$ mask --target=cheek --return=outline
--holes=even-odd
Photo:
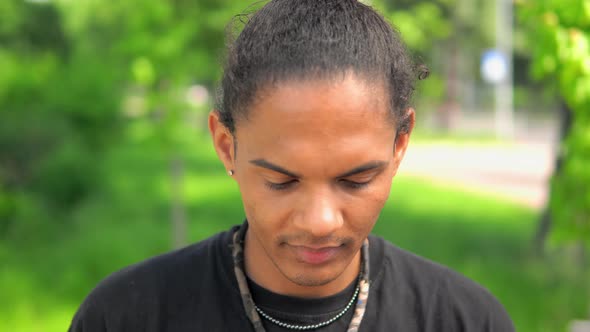
[[[353,231],[365,234],[370,232],[375,224],[382,210],[388,199],[391,185],[391,182],[383,182],[364,193],[364,194],[354,198],[347,205],[345,219],[349,220],[350,226],[353,230]]]
[[[271,232],[275,229],[281,227],[284,222],[288,219],[290,205],[287,199],[275,194],[265,186],[259,182],[251,181],[240,182],[239,186],[246,216],[251,223],[261,230]]]

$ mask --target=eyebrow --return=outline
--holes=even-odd
[[[272,170],[286,175],[290,177],[297,178],[301,177],[299,175],[284,168],[280,166],[274,164],[264,159],[256,159],[254,160],[250,160],[250,164],[251,163],[260,167]]]
[[[344,173],[337,176],[337,178],[344,178],[371,170],[379,168],[387,164],[387,161],[371,161],[367,163],[354,168]],[[272,170],[294,178],[300,178],[300,175],[297,174],[282,167],[272,163],[264,159],[257,159],[253,160],[250,160],[250,163],[260,167]]]
[[[371,170],[373,170],[382,167],[388,163],[385,161],[371,161],[367,163],[357,167],[342,174],[336,177],[340,178],[344,178]]]

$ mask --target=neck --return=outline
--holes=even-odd
[[[361,254],[359,249],[351,261],[341,274],[334,279],[324,284],[317,286],[307,286],[296,283],[287,278],[283,273],[271,259],[254,234],[248,229],[245,236],[244,253],[244,264],[247,276],[259,285],[275,293],[283,295],[305,298],[316,298],[329,296],[338,293],[346,288],[351,283],[358,278],[361,262]]]

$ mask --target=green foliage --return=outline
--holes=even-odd
[[[115,77],[97,66],[94,58],[84,57],[73,50],[65,58],[63,53],[69,43],[63,43],[66,37],[61,35],[57,43],[36,44],[33,52],[27,44],[20,42],[0,48],[0,161],[0,216],[0,237],[21,238],[31,231],[40,230],[36,221],[40,215],[53,221],[54,227],[60,225],[68,219],[68,215],[99,183],[100,166],[96,161],[120,133],[120,118],[117,105],[120,94],[117,88]],[[40,25],[28,30],[14,29],[9,39],[17,40],[42,33],[44,26]],[[53,15],[54,20],[48,25],[61,25],[57,15]],[[31,12],[54,12],[48,9],[36,9]]]
[[[106,3],[102,1],[61,1],[39,2],[15,0],[4,0],[0,5],[0,136],[0,237],[27,233],[31,210],[67,225],[70,216],[87,197],[98,190],[104,181],[101,162],[111,148],[124,140],[141,138],[152,145],[153,152],[178,158],[179,146],[193,142],[196,125],[193,121],[203,121],[203,105],[189,105],[185,99],[186,89],[193,83],[211,90],[219,74],[218,58],[224,46],[224,27],[233,14],[240,11],[242,4],[238,1],[129,1]],[[137,128],[142,128],[143,135],[134,135]]]
[[[430,51],[433,45],[433,41],[438,41],[446,39],[451,35],[453,28],[452,23],[448,17],[447,18],[439,5],[431,2],[418,2],[414,5],[404,10],[385,10],[386,18],[399,29],[404,41],[410,49],[416,52],[420,51],[426,54]],[[381,3],[377,3],[378,7]]]
[[[559,91],[573,114],[573,122],[562,145],[563,168],[552,178],[550,204],[555,227],[553,232],[554,239],[560,242],[583,240],[590,246],[590,94],[590,0],[541,0],[529,1],[521,0],[522,19],[530,28],[533,63],[533,74],[538,78],[549,76],[556,78]]]

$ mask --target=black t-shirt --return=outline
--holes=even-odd
[[[185,248],[156,257],[116,272],[101,282],[87,297],[74,317],[69,332],[132,331],[154,332],[159,331],[254,331],[244,311],[238,285],[234,274],[231,249],[232,235],[237,227]],[[470,280],[445,267],[398,248],[378,237],[370,236],[370,290],[366,311],[358,331],[441,332],[482,331],[507,332],[514,331],[512,323],[504,309],[490,293]],[[280,296],[250,282],[253,297],[264,309],[283,318],[302,317],[301,323],[320,321],[341,309],[352,296],[354,285],[329,298],[321,299],[299,299]],[[345,331],[352,314],[350,311],[334,323],[316,331]],[[287,331],[264,321],[267,331]]]

